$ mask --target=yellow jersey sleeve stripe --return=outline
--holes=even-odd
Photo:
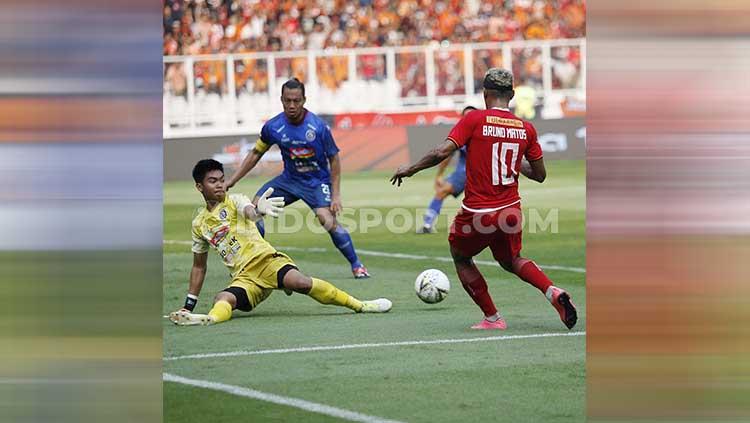
[[[259,138],[256,142],[254,149],[260,153],[265,153],[270,147],[270,145],[264,142]]]

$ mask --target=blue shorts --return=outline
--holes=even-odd
[[[452,172],[444,181],[451,184],[453,188],[452,195],[457,198],[464,190],[466,181],[466,172]]]
[[[297,183],[286,177],[282,174],[270,180],[261,187],[256,194],[258,197],[270,187],[275,188],[272,197],[284,197],[285,206],[291,204],[300,199],[308,205],[311,209],[324,208],[330,207],[331,201],[331,197],[330,182],[324,182],[311,185]]]

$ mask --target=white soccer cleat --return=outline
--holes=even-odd
[[[169,320],[176,325],[183,326],[201,325],[205,326],[214,324],[214,319],[210,316],[206,314],[194,314],[187,310],[179,310],[169,314]]]
[[[360,312],[365,313],[384,313],[389,311],[392,307],[392,303],[390,300],[383,298],[367,301],[362,302],[363,306]]]

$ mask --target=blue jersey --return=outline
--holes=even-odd
[[[302,122],[298,125],[291,124],[283,112],[277,115],[265,123],[261,131],[260,138],[256,144],[256,150],[264,152],[274,144],[278,145],[283,158],[284,168],[282,175],[289,180],[310,185],[330,182],[330,173],[327,159],[337,154],[339,150],[334,141],[329,127],[324,121],[310,111],[305,110],[305,116]]]
[[[466,146],[462,147],[458,150],[459,154],[457,163],[454,172],[460,172],[465,174],[466,170]]]

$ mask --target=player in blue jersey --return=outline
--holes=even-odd
[[[262,128],[260,136],[254,148],[243,161],[237,172],[233,174],[226,187],[231,188],[257,164],[263,154],[274,144],[278,145],[283,158],[284,168],[282,173],[268,182],[258,190],[253,201],[257,204],[258,196],[270,187],[274,188],[274,195],[283,196],[286,206],[301,199],[315,212],[319,221],[328,232],[334,244],[350,263],[355,279],[369,278],[368,271],[358,258],[350,235],[346,229],[338,223],[336,216],[342,209],[340,190],[340,179],[341,165],[337,147],[327,124],[316,115],[304,108],[306,98],[304,84],[294,77],[282,85],[281,96],[283,112],[268,120]],[[256,223],[262,235],[265,232],[262,219]]]
[[[457,150],[458,156],[458,160],[454,171],[447,178],[443,179],[442,176],[451,161],[451,156],[439,164],[435,181],[435,196],[429,205],[423,218],[423,226],[419,232],[424,234],[433,232],[435,221],[439,215],[444,200],[448,195],[452,195],[456,198],[463,193],[466,180],[466,147]],[[462,116],[473,110],[478,110],[472,106],[466,106],[462,112]]]

